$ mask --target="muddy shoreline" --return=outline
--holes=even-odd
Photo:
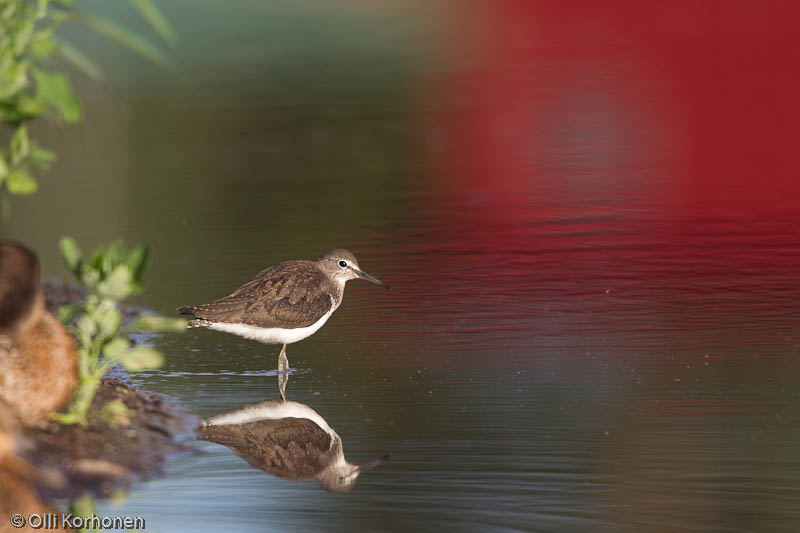
[[[192,453],[193,448],[186,444],[192,440],[200,419],[190,413],[177,401],[167,396],[134,387],[123,377],[107,377],[102,380],[90,409],[86,426],[76,425],[62,425],[52,422],[40,428],[32,428],[25,431],[20,455],[38,471],[31,481],[39,495],[45,499],[62,498],[71,499],[87,493],[100,497],[107,497],[129,488],[133,482],[151,479],[162,474],[167,459],[177,454]],[[55,311],[58,306],[75,302],[83,298],[84,292],[78,288],[60,283],[46,282],[44,288],[48,309]],[[121,309],[126,320],[139,315],[141,311],[126,306]],[[115,400],[121,401],[126,408],[111,412],[103,407]]]

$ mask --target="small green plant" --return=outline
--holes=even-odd
[[[77,350],[79,373],[78,383],[67,411],[53,415],[54,420],[64,424],[86,424],[86,416],[102,377],[116,364],[120,364],[127,370],[132,372],[160,367],[163,363],[163,355],[152,347],[134,346],[124,334],[122,327],[123,316],[118,307],[119,302],[143,289],[143,276],[149,256],[149,248],[139,245],[127,252],[122,241],[114,241],[110,245],[98,247],[86,261],[76,243],[71,237],[63,237],[59,244],[62,257],[67,267],[75,275],[80,285],[88,291],[85,300],[59,309],[59,317],[78,340]],[[185,321],[148,316],[128,326],[126,331],[147,330],[176,330],[185,328]],[[121,409],[115,408],[117,416]]]

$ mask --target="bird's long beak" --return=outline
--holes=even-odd
[[[352,270],[361,278],[369,281],[383,287],[388,290],[391,290],[391,286],[364,272],[357,269],[351,267]]]
[[[362,465],[359,465],[358,468],[359,472],[363,472],[379,466],[390,458],[390,454],[386,454],[371,461]]]

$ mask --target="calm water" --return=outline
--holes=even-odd
[[[115,81],[99,86],[79,82],[87,111],[84,125],[42,134],[59,152],[60,162],[33,198],[16,199],[1,232],[36,247],[49,275],[64,275],[55,252],[57,238],[68,232],[87,248],[117,236],[154,246],[148,291],[135,302],[161,312],[222,296],[265,266],[290,258],[312,258],[333,245],[354,250],[363,269],[395,287],[391,293],[360,281],[348,284],[344,304],[318,334],[287,349],[293,368],[287,396],[315,408],[342,437],[347,459],[360,463],[390,452],[390,461],[363,475],[348,494],[329,494],[312,481],[287,481],[253,469],[223,446],[198,442],[199,455],[172,460],[165,478],[137,485],[124,501],[99,503],[103,513],[140,515],[156,531],[460,530],[473,531],[793,531],[800,528],[800,283],[800,209],[793,147],[770,132],[789,133],[797,110],[777,103],[786,88],[762,97],[749,76],[780,76],[779,61],[755,61],[744,75],[733,60],[767,31],[750,12],[724,18],[721,30],[710,13],[664,13],[664,25],[645,35],[633,31],[647,18],[632,8],[608,20],[585,5],[564,22],[555,8],[529,10],[510,1],[460,18],[406,3],[379,11],[352,1],[334,8],[240,2],[222,22],[212,2],[192,3],[195,17],[183,17],[187,2],[163,2],[184,37],[174,78],[134,61],[116,63],[116,51],[94,48]],[[169,357],[163,369],[134,376],[141,386],[177,397],[198,415],[207,416],[277,396],[274,372],[278,349],[215,332],[196,330],[152,339]],[[718,96],[713,80],[724,76],[738,92]],[[757,109],[732,118],[725,110],[741,101]],[[769,25],[771,38],[782,40],[782,26]],[[687,67],[688,57],[717,71]]]

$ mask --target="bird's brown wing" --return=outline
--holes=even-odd
[[[305,261],[289,261],[266,269],[226,297],[204,305],[184,307],[177,310],[183,314],[189,314],[198,318],[214,322],[241,323],[267,328],[273,327],[300,328],[312,325],[329,312],[333,304],[329,295],[334,289],[331,282],[317,268],[313,263]]]
[[[200,437],[204,440],[221,444],[229,448],[254,467],[274,475],[291,479],[305,479],[313,477],[325,467],[330,460],[329,453],[331,442],[331,436],[310,420],[293,418],[268,419],[241,424],[232,424],[205,426],[200,429]]]

